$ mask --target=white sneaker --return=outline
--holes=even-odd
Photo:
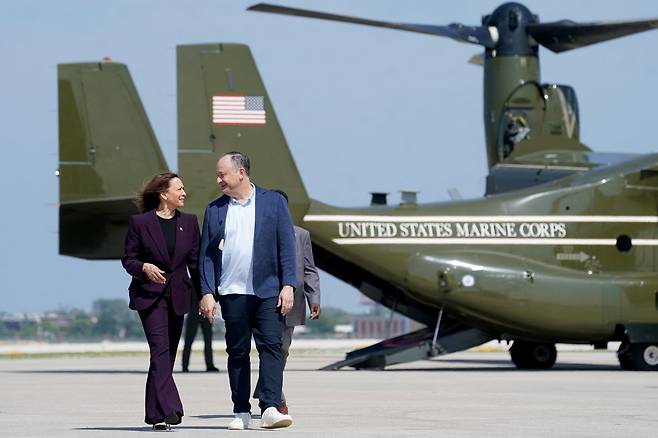
[[[269,407],[262,413],[261,420],[261,428],[266,428],[270,429],[287,427],[291,425],[293,421],[291,416],[282,414],[274,407]]]
[[[229,423],[228,428],[230,430],[243,430],[249,427],[251,421],[251,417],[250,413],[235,413],[235,418]]]

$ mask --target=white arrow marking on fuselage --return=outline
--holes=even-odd
[[[582,251],[578,253],[558,253],[556,254],[556,258],[557,260],[566,261],[578,261],[582,263],[583,262],[589,259],[590,257],[589,255]]]

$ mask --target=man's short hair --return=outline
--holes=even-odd
[[[237,151],[232,151],[223,154],[220,159],[226,156],[230,156],[231,161],[235,169],[239,170],[240,167],[244,168],[246,175],[249,176],[250,168],[250,161],[248,156],[244,153]]]

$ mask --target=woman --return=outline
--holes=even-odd
[[[130,308],[138,311],[150,349],[150,365],[146,385],[145,408],[145,422],[153,425],[153,430],[166,430],[182,421],[183,407],[172,375],[176,353],[182,330],[184,314],[189,312],[192,283],[188,275],[188,269],[193,278],[198,279],[197,269],[199,230],[196,216],[178,211],[184,204],[186,195],[182,181],[176,174],[168,172],[154,176],[137,198],[137,203],[141,213],[131,217],[125,242],[125,251],[122,263],[127,272],[133,277],[129,288]]]

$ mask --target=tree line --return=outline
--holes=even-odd
[[[91,312],[74,308],[45,312],[37,316],[25,316],[21,318],[11,317],[5,314],[0,320],[0,339],[11,340],[37,340],[53,342],[70,341],[98,341],[102,340],[127,341],[140,341],[145,339],[138,313],[129,309],[127,301],[123,299],[99,299],[93,302]],[[333,334],[335,325],[351,323],[351,315],[343,310],[332,308],[322,309],[322,317],[315,321],[307,320],[308,335],[323,336]],[[219,319],[213,326],[215,337],[224,335],[223,324]]]

